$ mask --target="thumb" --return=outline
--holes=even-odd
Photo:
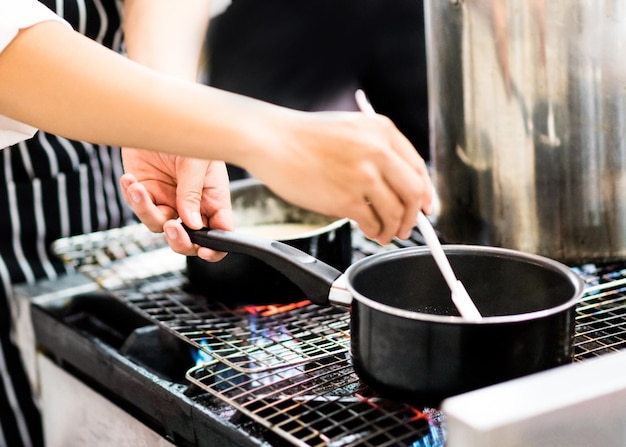
[[[176,201],[177,211],[182,221],[188,226],[193,229],[201,229],[205,224],[203,221],[201,213],[201,202],[203,191],[204,180],[207,174],[207,170],[210,162],[203,160],[179,157],[177,161],[177,169],[176,167],[177,178]]]

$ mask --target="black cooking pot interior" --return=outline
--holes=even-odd
[[[561,305],[572,297],[576,287],[560,271],[547,268],[540,261],[530,262],[524,258],[505,256],[496,253],[470,250],[466,247],[453,251],[445,250],[456,275],[463,283],[469,294],[478,306],[483,317],[523,314]],[[372,263],[371,268],[365,268],[365,263],[350,279],[355,290],[361,294],[383,304],[411,311],[442,315],[460,315],[450,298],[450,291],[430,253],[419,256],[389,256],[382,262]]]

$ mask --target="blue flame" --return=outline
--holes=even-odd
[[[192,349],[191,354],[196,366],[200,366],[215,361],[214,357],[209,354],[204,350],[211,351],[211,349],[206,340],[202,340],[198,343],[204,348],[202,349]]]
[[[421,439],[413,443],[410,447],[444,447],[446,439],[445,432],[445,423],[443,415],[440,411],[425,409],[425,411],[428,415],[428,421],[430,429],[430,433]]]

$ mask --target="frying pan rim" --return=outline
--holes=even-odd
[[[353,287],[353,278],[362,270],[389,259],[397,260],[398,258],[431,255],[429,247],[410,247],[374,254],[360,260],[350,266],[344,274],[348,289],[353,298],[368,307],[384,313],[412,320],[417,320],[447,324],[464,324],[471,325],[511,323],[538,320],[567,310],[574,307],[580,299],[584,291],[584,281],[571,268],[555,260],[539,255],[498,247],[471,245],[461,245],[447,244],[442,247],[446,253],[465,252],[474,252],[484,254],[491,254],[501,257],[527,261],[560,273],[572,283],[574,290],[571,298],[560,305],[536,311],[519,314],[496,316],[485,316],[479,321],[469,321],[460,316],[431,314],[408,310],[382,303],[360,293]]]

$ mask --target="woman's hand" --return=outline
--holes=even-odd
[[[119,182],[125,199],[140,220],[153,232],[165,232],[168,243],[173,250],[184,255],[197,255],[208,261],[218,261],[226,254],[193,245],[178,219],[195,230],[204,227],[227,230],[233,230],[233,219],[230,199],[229,182],[225,164],[218,161],[208,161],[152,152],[143,150],[124,148],[122,152],[125,172]]]
[[[255,163],[243,164],[254,176],[264,181],[275,193],[300,206],[328,215],[354,219],[367,236],[385,245],[395,236],[405,238],[409,236],[420,210],[427,214],[431,213],[433,188],[425,163],[411,143],[401,134],[389,119],[381,115],[346,112],[332,112],[302,113],[290,112],[280,121],[283,131],[272,134],[278,141],[262,135],[258,138],[264,142]]]

